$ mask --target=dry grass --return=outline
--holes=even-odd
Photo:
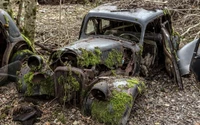
[[[136,103],[133,108],[128,125],[140,125],[147,124],[152,125],[154,124],[159,125],[172,124],[176,125],[179,124],[183,125],[199,123],[200,101],[199,90],[195,86],[194,82],[192,78],[184,78],[184,91],[177,90],[177,86],[173,84],[172,80],[163,72],[159,73],[152,79],[147,81],[148,88],[144,94],[136,100]],[[95,5],[87,4],[89,5],[73,4],[65,4],[61,6],[61,24],[59,19],[60,7],[48,5],[38,6],[36,33],[36,38],[35,42],[41,43],[48,47],[61,47],[78,39],[79,32],[82,20],[84,16]],[[168,3],[161,3],[154,5],[149,3],[147,4],[139,1],[137,2],[133,0],[122,0],[120,1],[114,2],[122,8],[132,8],[138,6],[146,6],[150,9],[154,8],[167,6],[172,14],[174,28],[182,35],[184,42],[188,42],[192,39],[199,36],[200,27],[199,23],[200,19],[199,0],[191,0],[179,2],[181,0],[168,0]],[[43,112],[43,114],[39,121],[35,125],[72,124],[77,125],[98,124],[89,117],[82,116],[76,107],[64,108],[56,102],[52,102],[48,100],[37,100],[32,101],[38,105]],[[17,125],[18,123],[12,121],[12,112],[13,108],[28,101],[18,95],[14,83],[12,83],[6,86],[0,87],[0,115],[0,124],[6,124]]]

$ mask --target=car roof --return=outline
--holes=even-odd
[[[117,6],[110,4],[103,4],[89,11],[88,15],[92,16],[101,17],[113,18],[114,19],[125,20],[130,21],[137,22],[144,25],[156,18],[160,16],[164,15],[164,14],[163,10],[157,9],[147,10],[142,8],[130,9],[118,9]]]
[[[7,12],[2,9],[0,9],[0,21],[1,25],[6,26],[4,25],[8,25],[9,29],[8,27],[9,37],[14,37],[12,38],[19,37],[20,37],[20,32],[18,28],[13,20]]]

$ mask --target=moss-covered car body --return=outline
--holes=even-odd
[[[27,56],[31,55],[34,51],[32,44],[26,37],[22,35],[12,19],[8,13],[1,9],[0,10],[0,48],[1,46],[0,53],[0,68],[2,68],[1,71],[2,74],[10,74],[14,75],[16,74],[16,70],[20,68],[19,63],[13,63],[18,60],[21,61]],[[4,85],[8,79],[8,75],[1,75],[0,80],[0,85]],[[8,66],[6,65],[11,64]]]
[[[170,14],[162,10],[147,10],[139,8],[128,10],[119,10],[116,6],[110,5],[102,5],[90,11],[84,18],[80,32],[79,40],[64,47],[56,50],[51,53],[48,64],[42,63],[42,58],[36,55],[32,56],[28,59],[28,63],[23,66],[19,73],[20,78],[18,83],[19,91],[29,95],[38,95],[45,94],[55,96],[63,105],[70,104],[79,106],[84,114],[89,115],[100,122],[103,122],[107,124],[126,124],[132,108],[134,101],[138,94],[140,94],[144,88],[144,79],[141,79],[140,76],[149,76],[155,67],[164,64],[169,75],[175,78],[175,82],[182,88],[182,82],[177,62],[178,39],[172,28]],[[51,79],[45,81],[46,77]],[[51,89],[53,85],[55,89]],[[50,91],[47,91],[48,86]]]

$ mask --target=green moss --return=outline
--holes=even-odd
[[[33,72],[30,72],[24,75],[24,81],[27,86],[27,90],[25,94],[28,95],[32,95],[33,93],[34,83],[32,81],[34,74]]]
[[[62,124],[66,124],[66,120],[67,121],[64,113],[63,112],[59,113],[59,114],[57,118],[59,122],[60,121]]]
[[[54,93],[54,82],[52,76],[49,76],[45,77],[45,79],[38,83],[35,83],[40,85],[40,93],[43,94],[53,95]]]
[[[60,58],[63,51],[59,50],[55,52],[51,55],[51,58]]]
[[[140,49],[139,54],[141,56],[142,56],[143,50],[143,46],[139,44]]]
[[[5,15],[3,15],[5,20],[5,26],[4,24],[5,28],[7,28],[9,27],[9,18]]]
[[[35,49],[33,48],[35,48],[33,42],[32,42],[23,34],[21,34],[24,39],[26,42],[31,48],[35,53]]]
[[[124,114],[128,105],[130,107],[132,106],[132,102],[133,100],[131,96],[124,92],[113,91],[112,94],[112,98],[111,96],[110,101],[102,101],[94,100],[92,106],[92,116],[93,118],[98,120],[99,122],[103,122],[109,124],[119,124],[120,121]]]
[[[15,53],[14,54],[12,57],[12,59],[14,59],[18,56],[21,55],[19,56],[24,56],[22,55],[27,54],[27,56],[28,58],[28,53],[31,54],[33,54],[33,52],[27,49],[18,51]],[[22,57],[25,58],[26,58],[26,57]]]
[[[11,9],[7,11],[11,18],[14,19],[14,14],[12,9]]]
[[[34,72],[28,72],[28,73],[24,75],[23,79],[19,80],[18,81],[18,87],[21,88],[22,86],[22,80],[24,80],[23,82],[26,84],[27,88],[26,93],[25,91],[25,95],[30,96],[34,94],[34,90],[36,86],[40,86],[40,91],[39,95],[40,94],[54,95],[54,84],[52,76],[48,76],[41,80],[42,81],[35,82],[31,81],[33,80]]]
[[[88,51],[85,49],[80,48],[79,50],[81,51],[81,56],[80,54],[77,58],[78,61],[78,65],[82,66],[80,67],[85,67],[83,66],[87,67],[91,65],[92,66],[94,66],[100,63],[101,61],[101,52],[99,48],[97,46],[94,51],[95,52],[89,51]]]
[[[145,87],[145,85],[143,81],[141,81],[137,78],[131,78],[133,79],[129,79],[127,80],[128,84],[128,87],[131,88],[135,86],[135,85],[139,85],[138,86],[139,93],[143,93],[142,92]]]
[[[109,53],[107,59],[105,60],[105,64],[108,68],[112,69],[113,66],[118,66],[122,65],[122,59],[123,55],[121,51],[118,51],[114,49],[110,52]]]
[[[64,91],[64,95],[63,100],[64,102],[68,100],[69,98],[70,100],[70,92],[78,91],[80,89],[80,85],[76,78],[74,78],[74,75],[73,77],[71,70],[67,76],[63,76],[63,75],[58,78],[58,84],[63,84]]]
[[[170,11],[168,9],[164,9],[163,11],[164,15],[170,14]]]
[[[54,119],[56,119],[62,123],[62,124],[66,124],[66,121],[67,123],[66,117],[63,111],[61,111],[63,110],[59,108],[61,107],[57,107],[57,109],[52,112],[52,115]]]
[[[111,70],[113,76],[114,76],[118,75],[116,74],[116,70]]]

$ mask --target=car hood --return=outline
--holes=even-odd
[[[64,47],[63,49],[67,49],[76,50],[80,48],[85,49],[89,51],[93,51],[97,46],[101,51],[104,51],[118,47],[122,47],[122,44],[119,39],[118,41],[115,40],[103,38],[98,38],[90,37],[88,38],[79,40],[71,44],[68,44],[70,45]]]

